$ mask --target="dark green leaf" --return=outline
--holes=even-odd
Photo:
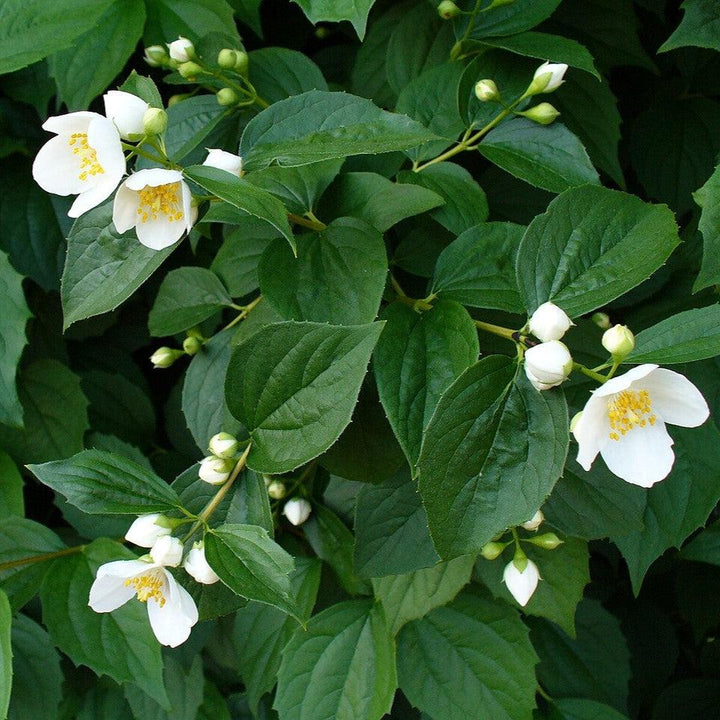
[[[168,108],[168,127],[164,137],[168,156],[177,163],[190,155],[196,162],[197,153],[189,154],[200,148],[201,144],[217,126],[223,118],[225,111],[223,107],[219,105],[215,96],[205,94],[184,99]],[[141,165],[144,159],[140,158]]]
[[[480,15],[470,35],[471,38],[483,38],[495,36],[510,36],[531,29],[550,16],[560,3],[560,0],[516,0],[512,3],[503,5],[495,8],[490,12]],[[465,29],[465,23],[457,23],[456,32],[459,37]]]
[[[159,108],[163,108],[163,102],[159,90],[151,78],[139,75],[134,69],[119,88],[121,90],[140,97],[152,107]]]
[[[664,44],[659,48],[657,52],[665,52],[682,47],[693,46],[707,48],[713,50],[720,51],[720,8],[714,0],[685,0],[681,6],[684,11],[684,15],[680,24]]]
[[[232,9],[225,0],[146,0],[147,18],[144,39],[146,46],[169,42],[181,35],[195,41],[210,33],[220,33],[239,44],[239,38],[234,22]],[[216,58],[205,58],[213,62]]]
[[[261,98],[269,104],[312,90],[328,91],[327,84],[319,68],[308,56],[294,50],[280,47],[267,47],[252,51],[249,56],[249,79]]]
[[[347,2],[339,3],[334,0],[293,0],[301,7],[308,18],[313,24],[325,21],[330,22],[340,22],[345,20],[351,22],[360,39],[364,38],[368,15],[375,0],[351,0]]]
[[[553,701],[553,708],[560,714],[556,717],[554,714],[552,720],[628,720],[627,716],[618,712],[610,706],[593,700],[574,698],[569,698]]]
[[[11,636],[12,614],[9,602],[5,593],[0,590],[0,716],[6,717],[11,695],[13,680],[13,653],[11,647]]]
[[[0,449],[0,518],[14,516],[24,517],[23,479],[9,455]]]
[[[703,237],[703,254],[700,272],[693,288],[695,292],[709,286],[720,283],[720,169],[717,167],[706,183],[693,194],[694,200],[702,208],[699,223],[699,229]]]
[[[684,559],[707,563],[715,565],[720,565],[720,520],[708,526],[703,530],[686,545],[682,549],[681,555]]]

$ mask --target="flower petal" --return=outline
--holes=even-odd
[[[155,220],[149,220],[146,222],[141,222],[136,225],[136,231],[138,239],[143,245],[154,250],[160,250],[175,244],[183,235],[186,229],[185,224],[181,221],[168,221],[164,216],[160,216]]]
[[[87,186],[87,181],[79,180],[79,161],[72,152],[67,136],[58,136],[50,139],[40,150],[33,163],[32,174],[36,183],[47,192],[58,195],[80,194]]]
[[[154,187],[166,184],[182,181],[183,177],[180,171],[158,168],[150,168],[137,171],[129,176],[125,182],[129,189],[137,191],[141,190],[147,186]]]
[[[573,434],[578,444],[577,462],[587,471],[589,471],[599,451],[604,439],[608,437],[610,429],[607,413],[607,400],[596,396],[592,395],[585,405],[582,414],[573,430]]]
[[[198,616],[197,609],[192,598],[186,590],[180,586],[170,574],[165,572],[166,584],[163,590],[166,602],[162,606],[153,599],[148,600],[148,616],[153,631],[159,643],[172,647],[176,647],[184,642],[189,637],[192,626],[197,622]]]
[[[642,383],[643,388],[649,392],[653,411],[659,415],[665,423],[686,427],[696,427],[702,424],[709,416],[709,408],[703,396],[695,385],[680,373],[663,368],[659,368]]]
[[[137,193],[127,188],[127,181],[120,185],[114,199],[112,220],[115,227],[118,233],[123,233],[134,227],[138,219],[139,197]]]
[[[192,197],[189,186],[183,180],[181,183],[181,194],[183,211],[186,231],[189,233],[197,218],[198,212],[197,207],[192,206]]]
[[[658,419],[653,426],[649,424],[644,427],[636,426],[617,441],[609,439],[601,446],[600,451],[602,457],[611,472],[629,483],[647,488],[664,479],[671,471],[675,457],[672,449],[673,441],[669,435],[662,420]]]
[[[96,612],[101,613],[110,612],[120,607],[130,600],[135,594],[135,587],[125,585],[127,578],[112,574],[102,575],[98,574],[90,589],[88,605]]]
[[[120,178],[107,178],[79,194],[74,202],[68,212],[68,216],[74,218],[78,217],[93,208],[99,205],[112,194]]]
[[[91,121],[87,131],[88,143],[96,152],[96,157],[104,172],[102,176],[115,178],[115,186],[119,182],[126,169],[126,161],[123,152],[120,137],[116,128],[110,121],[102,117]]]
[[[631,384],[648,376],[660,367],[656,364],[644,364],[633,368],[621,375],[613,378],[602,385],[593,392],[594,396],[602,397],[618,393],[629,388]]]
[[[82,133],[86,132],[89,125],[92,120],[97,118],[104,119],[103,116],[97,113],[86,111],[80,111],[63,115],[50,117],[43,123],[42,127],[44,130],[58,134],[64,134],[68,135],[72,133],[78,132]]]

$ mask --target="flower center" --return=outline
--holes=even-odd
[[[104,173],[104,169],[98,161],[97,158],[96,150],[89,145],[86,133],[74,133],[69,137],[68,144],[73,148],[72,153],[78,156],[79,162],[79,171],[78,178],[83,181],[87,180],[89,176],[95,176]]]
[[[157,221],[160,216],[164,216],[170,222],[182,220],[184,216],[182,209],[180,181],[154,187],[148,186],[139,191],[139,206],[137,212],[142,222]]]
[[[124,580],[126,586],[132,586],[137,594],[137,598],[142,602],[146,602],[150,599],[155,600],[162,608],[166,601],[162,591],[163,587],[163,579],[157,574],[145,574]]]
[[[615,395],[608,405],[608,416],[611,428],[609,435],[610,439],[617,441],[636,426],[644,427],[648,424],[654,425],[657,419],[656,415],[652,413],[652,402],[647,390],[636,391],[630,390],[625,390]]]

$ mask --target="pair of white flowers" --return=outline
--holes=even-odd
[[[666,424],[688,427],[698,427],[709,417],[709,408],[700,391],[682,375],[654,364],[642,364],[617,377],[612,378],[593,391],[583,410],[571,425],[578,444],[577,462],[588,472],[599,453],[610,471],[627,482],[647,488],[667,477],[674,463],[673,441],[666,428]],[[529,330],[543,342],[525,351],[525,373],[537,390],[546,390],[563,382],[568,376],[573,364],[569,351],[560,339],[573,323],[560,307],[545,302],[534,313],[529,322]],[[634,338],[627,328],[618,325],[605,332],[602,345],[616,358],[626,356],[634,345]]]
[[[197,209],[193,204],[190,190],[178,169],[145,169],[134,173],[121,183],[127,167],[121,139],[138,141],[144,136],[151,113],[162,112],[132,94],[121,91],[110,91],[103,96],[106,116],[91,112],[76,112],[49,118],[42,128],[56,134],[40,150],[33,164],[33,178],[45,191],[59,195],[78,195],[67,214],[74,219],[105,201],[117,189],[113,207],[113,222],[118,232],[123,233],[135,227],[139,242],[156,251],[171,246],[190,230],[197,218]],[[239,176],[242,171],[242,160],[238,156],[219,149],[210,149],[203,164],[218,168]]]

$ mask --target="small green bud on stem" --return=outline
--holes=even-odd
[[[183,349],[186,354],[190,356],[194,356],[196,354],[201,350],[202,346],[202,342],[194,337],[186,337],[183,343]]]
[[[543,102],[525,111],[516,112],[516,114],[527,118],[541,125],[550,125],[560,114],[554,106],[547,102]]]
[[[195,80],[197,76],[203,72],[202,67],[193,61],[188,61],[179,65],[177,69],[179,74],[184,78],[191,81]]]
[[[151,136],[161,134],[166,130],[168,121],[167,114],[163,109],[159,108],[149,107],[145,112],[143,116],[143,127],[145,134]]]
[[[565,541],[560,540],[555,533],[544,533],[544,534],[525,540],[527,542],[547,550],[554,550]]]
[[[459,7],[451,0],[442,0],[437,7],[438,15],[443,19],[447,20],[452,19],[460,15],[461,12]]]
[[[474,90],[476,98],[482,102],[498,102],[500,99],[500,94],[496,84],[492,79],[482,79],[476,83]]]
[[[218,102],[221,106],[230,106],[236,104],[238,100],[237,94],[229,87],[225,87],[220,90],[216,93],[216,97]]]
[[[229,48],[220,49],[217,59],[217,63],[220,68],[231,70],[235,68],[237,57],[237,51]]]
[[[485,559],[489,560],[493,560],[500,556],[506,546],[506,543],[493,542],[489,542],[484,545],[481,549],[481,554]]]

